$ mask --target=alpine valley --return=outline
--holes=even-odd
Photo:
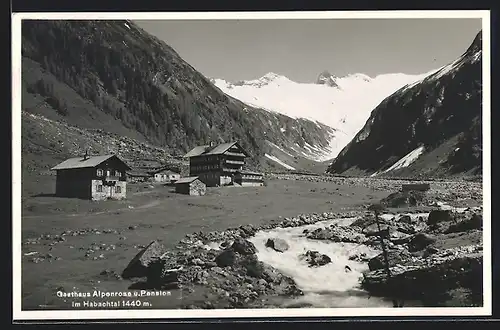
[[[253,107],[225,94],[184,60],[169,46],[130,21],[37,21],[23,21],[22,38],[22,137],[24,182],[36,181],[38,176],[47,174],[50,167],[62,159],[81,154],[88,148],[94,153],[117,153],[130,162],[156,160],[160,163],[183,163],[180,156],[195,146],[212,141],[216,142],[237,140],[250,153],[249,168],[271,168],[284,169],[282,165],[270,160],[265,155],[281,158],[285,149],[289,168],[314,170],[318,165],[314,160],[329,151],[330,140],[334,133],[333,128],[312,120],[292,117]],[[321,165],[320,171],[324,172],[325,165]]]
[[[262,170],[281,171],[291,170],[348,175],[412,175],[416,173],[441,176],[457,173],[479,174],[481,166],[481,40],[480,33],[467,51],[454,62],[443,68],[418,75],[395,73],[370,77],[360,73],[339,77],[323,71],[314,83],[297,83],[281,75],[269,73],[259,79],[234,82],[205,77],[186,62],[169,46],[130,21],[37,21],[24,22],[22,33],[22,122],[23,172],[26,179],[43,176],[54,163],[89,149],[96,153],[117,153],[135,165],[153,160],[163,165],[169,163],[182,167],[187,164],[180,156],[193,147],[211,141],[226,141],[237,140],[250,152],[249,167]]]
[[[22,300],[22,310],[48,314],[53,311],[101,309],[209,309],[288,308],[473,307],[489,307],[483,281],[483,194],[481,182],[470,181],[481,176],[482,154],[482,41],[480,32],[467,50],[449,65],[417,75],[394,73],[372,77],[359,73],[339,77],[326,71],[318,73],[316,81],[300,83],[271,72],[258,79],[233,82],[203,75],[165,43],[128,20],[27,20],[22,23],[21,92],[21,123],[21,164],[14,163],[14,169],[22,168],[20,217],[11,221],[21,226],[15,257],[20,257],[20,274],[13,279],[23,283],[15,297]],[[198,170],[220,175],[219,146],[209,151],[206,163],[193,161],[190,174],[186,153],[198,145],[237,141],[249,158],[224,162],[246,167],[229,182],[209,187]],[[107,156],[87,159],[88,154],[117,154],[128,166],[112,169]],[[69,162],[75,170],[50,170],[71,157],[83,157]],[[81,188],[100,198],[76,198],[70,193]],[[121,176],[129,168],[141,174]],[[226,156],[240,155],[228,146]],[[143,169],[161,168],[161,172],[149,173]],[[159,176],[166,169],[181,172]],[[203,45],[194,44],[205,57]],[[415,178],[425,179],[409,187]],[[14,189],[20,178],[13,178]]]

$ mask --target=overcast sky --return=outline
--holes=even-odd
[[[304,20],[201,20],[180,21],[166,20],[134,21],[142,28],[163,40],[172,47],[189,63],[207,77],[225,79],[230,81],[256,79],[269,72],[277,73],[299,82],[314,82],[319,74],[325,69],[338,76],[354,73],[363,73],[372,77],[385,73],[397,73],[418,74],[427,72],[447,64],[458,57],[465,51],[481,28],[481,19],[453,19],[340,19]]]

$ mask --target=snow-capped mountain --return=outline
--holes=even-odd
[[[294,119],[279,113],[254,108],[224,93],[186,61],[171,47],[145,31],[133,22],[124,20],[86,20],[82,21],[40,20],[30,20],[23,23],[22,33],[23,109],[30,113],[81,129],[95,129],[147,142],[154,146],[164,148],[166,154],[182,156],[193,147],[213,142],[225,142],[238,141],[249,154],[247,165],[249,169],[264,170],[274,165],[280,169],[284,167],[269,159],[266,154],[278,157],[290,167],[303,170],[316,165],[312,160],[316,153],[328,148],[333,129],[306,119]],[[57,145],[68,142],[55,137],[52,131],[42,130],[29,135],[24,141],[30,146],[24,156],[33,157],[34,163],[39,161],[39,155],[31,152],[43,141],[58,141]],[[72,153],[75,149],[51,149],[56,157],[75,157]],[[285,149],[291,156],[279,152],[278,148]],[[55,165],[60,159],[51,159],[51,166]],[[49,158],[44,151],[43,159]],[[29,124],[25,127],[40,127]],[[143,157],[137,154],[136,161]]]
[[[372,78],[363,74],[353,74],[342,77],[335,76],[325,70],[318,77],[316,83],[301,83],[295,82],[282,75],[270,72],[259,79],[234,82],[230,82],[220,79],[210,79],[213,83],[225,93],[244,102],[249,105],[295,118],[303,118],[315,121],[329,126],[334,129],[329,148],[314,160],[321,161],[333,159],[364,125],[372,110],[385,98],[405,85],[410,84],[426,76],[431,73],[417,75],[397,74],[384,74]]]
[[[480,175],[482,171],[482,36],[480,31],[474,40],[465,52],[454,61],[425,78],[400,89],[382,102],[371,114],[365,125],[342,151],[329,167],[328,172],[336,174],[383,176],[393,176],[444,177],[452,175]]]

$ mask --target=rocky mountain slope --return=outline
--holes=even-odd
[[[330,136],[334,133],[330,127],[307,120],[297,119],[251,107],[223,93],[207,79],[186,62],[169,46],[128,21],[36,21],[23,21],[22,34],[22,81],[23,111],[82,129],[98,129],[160,147],[169,155],[180,156],[194,146],[212,141],[238,140],[251,154],[250,164],[254,167],[270,167],[283,168],[283,166],[266,158],[264,154],[272,154],[274,149],[268,142],[281,148],[293,147],[300,150],[307,145],[313,145],[320,149],[328,147]],[[314,152],[293,153],[293,166],[302,167],[314,163],[309,159],[316,157]],[[55,133],[48,129],[37,132],[52,140]],[[34,145],[36,141],[25,139],[23,134],[23,143]],[[64,157],[71,156],[65,152]]]
[[[444,177],[459,175],[481,175],[482,159],[482,36],[480,31],[468,49],[456,60],[420,81],[402,88],[385,99],[379,106],[375,108],[364,126],[341,152],[326,171],[335,174],[385,176]]]
[[[328,149],[324,150],[321,146],[306,145],[306,149],[314,149],[318,153],[317,161],[332,160],[363,126],[373,109],[385,98],[402,87],[425,77],[428,73],[419,75],[393,74],[383,74],[372,78],[363,74],[353,74],[342,77],[338,77],[327,71],[320,73],[315,83],[298,83],[276,73],[268,73],[259,79],[234,82],[230,82],[220,79],[212,79],[215,85],[227,94],[253,106],[260,107],[295,118],[306,118],[332,127],[334,131]],[[286,150],[293,153],[297,150]]]

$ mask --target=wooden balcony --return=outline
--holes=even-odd
[[[225,155],[230,156],[238,157],[243,158],[247,157],[242,153],[236,153],[230,152],[226,152]]]
[[[224,172],[229,172],[233,173],[239,171],[240,171],[240,169],[224,168],[221,170]]]
[[[225,162],[226,164],[239,165],[243,165],[246,163],[242,160],[226,160]]]

